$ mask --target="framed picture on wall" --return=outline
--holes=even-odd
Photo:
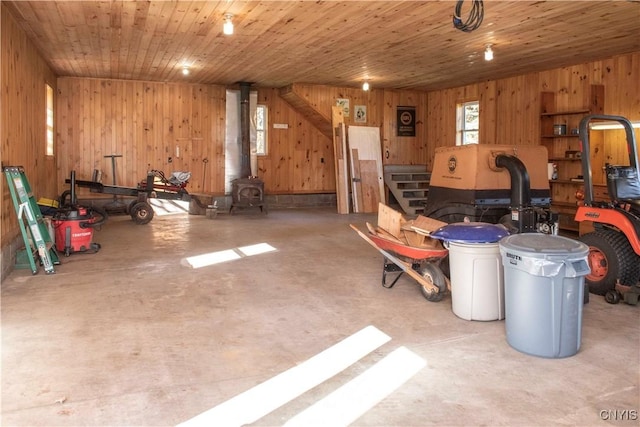
[[[415,137],[415,125],[416,121],[415,114],[415,106],[397,106],[397,136],[410,136]]]
[[[354,108],[354,122],[359,123],[366,123],[367,121],[367,107],[363,105],[356,105]]]
[[[347,98],[337,98],[336,101],[336,105],[342,107],[343,111],[343,115],[348,118],[350,114],[349,103],[349,99]]]

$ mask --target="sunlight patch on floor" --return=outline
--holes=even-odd
[[[189,202],[184,201],[180,200],[165,200],[153,198],[149,198],[148,202],[154,210],[155,215],[160,216],[164,216],[168,215],[188,213],[189,211]]]
[[[250,256],[276,251],[276,248],[266,243],[261,243],[252,245],[230,249],[207,253],[185,258],[182,260],[182,264],[195,269],[230,261]]]

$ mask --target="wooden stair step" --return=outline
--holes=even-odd
[[[428,174],[408,174],[402,173],[404,174],[392,174],[390,175],[391,181],[414,181],[418,180],[425,181],[429,181],[430,179],[430,175]]]
[[[400,182],[396,183],[396,188],[403,189],[428,189],[429,187],[429,182],[425,181],[411,181],[409,182]]]

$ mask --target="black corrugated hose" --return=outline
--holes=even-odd
[[[483,0],[473,0],[471,10],[468,18],[464,23],[462,20],[461,13],[464,0],[459,0],[456,5],[453,20],[454,27],[464,32],[471,32],[479,28],[483,20],[484,13]]]

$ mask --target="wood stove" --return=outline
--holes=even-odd
[[[260,179],[256,177],[249,177],[247,178],[240,178],[232,181],[232,203],[230,209],[230,213],[232,214],[234,208],[240,207],[244,208],[249,207],[259,207],[262,213],[267,213],[264,197],[264,182]]]
[[[231,182],[232,186],[231,192],[232,202],[229,213],[233,213],[233,209],[239,207],[259,207],[262,213],[266,213],[266,207],[264,193],[264,182],[259,178],[252,175],[250,163],[250,91],[251,83],[245,82],[240,82],[240,122],[241,144],[241,167],[240,178],[236,179]]]

